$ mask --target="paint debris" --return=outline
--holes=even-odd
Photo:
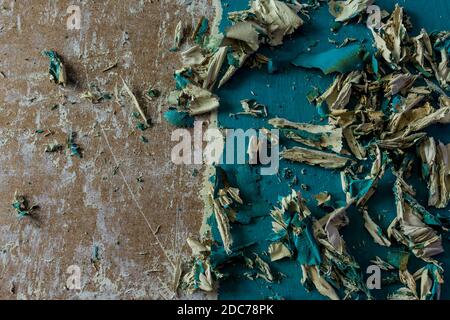
[[[284,37],[290,34],[303,25],[303,21],[296,13],[301,9],[294,5],[291,6],[281,1],[275,0],[256,0],[251,2],[248,10],[230,13],[229,18],[233,25],[222,35],[212,35],[209,21],[204,17],[200,18],[191,37],[194,44],[183,52],[181,54],[184,66],[174,74],[177,89],[169,95],[168,102],[180,112],[188,112],[192,117],[215,111],[219,108],[219,98],[212,92],[225,84],[264,43],[273,46],[281,45]],[[266,61],[271,74],[277,69],[272,62]],[[253,115],[261,113],[254,110],[249,111],[244,109],[244,112],[249,112]],[[225,70],[222,75],[221,69]]]
[[[93,104],[98,104],[102,102],[111,100],[112,99],[112,95],[111,94],[107,92],[103,92],[95,85],[90,85],[90,89],[82,93],[80,97],[83,99],[87,99],[88,100]]]
[[[82,158],[82,153],[81,148],[75,141],[77,137],[77,133],[73,132],[69,134],[67,138],[67,148],[69,151],[69,155],[71,156],[75,156],[79,158]]]
[[[293,147],[285,150],[280,153],[281,157],[284,159],[296,162],[306,163],[312,165],[317,165],[329,169],[336,169],[345,167],[348,163],[352,162],[350,158],[344,157],[334,153],[325,152],[317,150],[300,147]]]
[[[115,62],[109,65],[105,68],[100,71],[104,73],[107,72],[117,67],[119,65],[117,64],[119,63]]]
[[[179,21],[176,27],[175,32],[172,49],[171,47],[170,51],[175,51],[179,50],[179,49],[184,37],[184,29],[183,22],[181,21]]]
[[[190,116],[191,115],[187,112],[180,112],[175,109],[169,109],[169,110],[165,112],[163,116],[166,121],[170,124],[174,126],[180,127],[184,127],[189,128],[194,126],[194,118]]]
[[[160,97],[161,93],[159,90],[154,87],[150,87],[147,91],[146,90],[145,97],[151,100],[155,98],[156,98]]]
[[[50,51],[43,51],[43,55],[49,58],[49,71],[50,79],[57,84],[59,84],[65,86],[67,82],[67,76],[65,67],[57,53],[53,50],[48,50]]]
[[[134,107],[137,111],[141,117],[144,122],[144,123],[148,124],[150,122],[149,121],[144,111],[140,105],[135,95],[134,95],[132,91],[123,79],[122,78],[123,86],[123,87],[125,91],[131,100]]]
[[[343,146],[343,134],[341,128],[335,128],[334,126],[326,125],[316,125],[301,123],[296,123],[280,118],[273,118],[268,121],[268,123],[276,128],[282,129],[284,134],[287,138],[302,144],[320,149],[330,150],[336,153],[341,153]]]
[[[366,54],[366,50],[364,46],[358,43],[354,43],[340,48],[334,48],[327,51],[315,54],[309,53],[303,53],[298,55],[292,62],[292,64],[298,67],[309,68],[316,68],[322,70],[323,74],[340,73],[346,73],[350,71],[359,70],[363,68]]]
[[[46,153],[52,153],[60,151],[63,149],[63,146],[56,141],[54,141],[46,145],[45,150]]]
[[[329,3],[329,10],[331,14],[335,17],[335,22],[345,22],[354,18],[366,12],[368,6],[372,5],[376,0],[357,0],[335,1],[331,0]]]
[[[315,54],[311,46],[292,61],[293,66],[321,70],[325,75],[334,74],[334,81],[323,91],[315,86],[307,95],[307,100],[316,107],[321,123],[300,123],[279,117],[269,119],[267,123],[282,132],[277,144],[283,147],[279,157],[287,160],[338,171],[341,177],[341,187],[346,201],[335,200],[327,189],[315,195],[314,201],[308,203],[298,190],[279,198],[278,204],[271,209],[272,228],[266,253],[274,267],[280,260],[292,260],[300,265],[301,282],[307,291],[313,290],[330,299],[373,299],[362,275],[361,268],[344,238],[343,231],[357,215],[362,222],[361,229],[387,254],[383,257],[375,256],[371,262],[393,275],[382,280],[398,286],[386,296],[390,299],[439,299],[444,271],[438,257],[444,250],[444,237],[450,225],[447,215],[430,211],[428,207],[447,208],[450,201],[450,146],[431,136],[428,129],[436,125],[446,128],[450,121],[450,100],[447,95],[449,79],[448,58],[450,43],[450,33],[446,31],[427,33],[424,29],[416,36],[410,35],[411,23],[401,6],[397,5],[392,13],[382,12],[381,28],[371,29],[373,46],[363,44],[367,39],[346,38],[342,43],[330,40],[336,47]],[[300,5],[296,1],[252,0],[247,10],[228,13],[231,24],[219,40],[205,37],[209,25],[201,19],[194,34],[195,45],[182,53],[184,68],[175,73],[176,88],[171,105],[186,115],[196,115],[189,103],[202,96],[209,104],[195,106],[204,113],[219,109],[219,101],[213,92],[235,76],[237,70],[245,66],[256,68],[269,64],[270,58],[257,52],[261,46],[280,46],[285,36],[291,34],[304,24],[298,13],[305,14],[312,7]],[[214,191],[208,196],[214,213],[208,224],[216,234],[207,238],[206,243],[189,240],[194,256],[191,271],[184,277],[189,289],[211,291],[223,275],[215,272],[240,254],[238,235],[234,235],[233,228],[240,210],[246,206],[253,206],[256,212],[259,206],[243,200],[244,190],[232,186],[223,170],[217,166]],[[329,10],[334,19],[330,28],[336,33],[345,23],[361,22],[373,0],[347,0],[343,1],[328,1]],[[274,282],[272,267],[257,253],[241,257],[247,270],[243,274],[248,280]],[[389,195],[395,203],[396,216],[390,219],[388,214],[374,212],[373,200],[381,184],[392,185]],[[264,118],[268,113],[266,108],[254,99],[243,99],[241,114]],[[421,204],[410,178],[417,173],[420,166],[422,182],[429,189],[427,206]],[[284,167],[284,181],[278,176],[279,183],[290,183],[294,176],[293,170]],[[259,146],[250,139],[247,151],[249,158],[254,159]],[[313,188],[299,179],[297,188],[306,192]],[[411,271],[410,256],[421,263],[416,272]],[[231,170],[237,176],[231,180],[244,179]],[[365,239],[358,244],[363,248]],[[310,204],[318,207],[309,210]],[[187,87],[192,94],[185,93]]]
[[[22,195],[19,195],[17,191],[16,191],[14,195],[14,202],[13,200],[12,206],[15,210],[17,215],[17,218],[21,219],[23,218],[32,216],[33,214],[39,207],[38,205],[34,205],[30,206],[28,201],[26,197]]]
[[[235,114],[236,115],[249,115],[255,117],[267,117],[268,113],[267,108],[266,106],[257,102],[256,100],[252,99],[243,99],[245,100],[241,100],[241,106],[242,104],[243,111]]]

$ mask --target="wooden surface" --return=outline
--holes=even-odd
[[[212,16],[212,9],[207,0],[195,0],[188,6],[181,0],[69,1],[34,0],[30,1],[0,1],[0,71],[5,75],[0,80],[0,299],[100,298],[172,299],[173,267],[180,256],[187,260],[186,236],[198,233],[202,217],[202,206],[198,196],[202,176],[193,174],[194,167],[172,165],[170,159],[172,127],[161,121],[161,113],[167,108],[165,97],[173,85],[171,74],[179,65],[177,54],[169,52],[175,27],[180,19],[191,27],[201,15]],[[92,84],[112,94],[117,83],[121,87],[121,77],[126,81],[155,124],[143,133],[150,141],[146,144],[139,140],[141,133],[135,129],[137,120],[132,117],[133,107],[127,99],[120,105],[113,100],[94,105],[79,96]],[[64,88],[51,83],[48,76],[48,60],[40,54],[44,49],[54,49],[61,55],[67,67],[70,84]],[[55,154],[44,153],[45,145],[55,140],[64,145],[68,132],[78,133],[77,141],[83,151],[83,158],[70,157],[66,149]],[[41,207],[35,217],[18,220],[11,205],[16,190]],[[81,7],[81,30],[66,30],[67,8],[72,3]],[[71,264],[81,267],[81,290],[66,289],[67,269]],[[162,97],[150,102],[142,94],[151,84],[162,91]],[[99,261],[95,267],[91,260],[93,248],[97,245],[99,249]],[[54,134],[46,137],[35,133],[36,129],[51,130]],[[117,61],[119,66],[107,72],[101,70]],[[53,105],[60,105],[56,110],[50,110]],[[136,181],[142,175],[143,183]]]

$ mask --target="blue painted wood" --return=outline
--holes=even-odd
[[[218,92],[221,100],[219,123],[223,128],[260,128],[267,125],[265,119],[241,116],[236,119],[229,117],[229,113],[241,112],[240,100],[254,98],[269,107],[269,119],[277,116],[300,122],[321,122],[314,106],[310,105],[305,96],[315,85],[322,90],[326,89],[333,80],[333,75],[325,76],[319,71],[309,70],[294,67],[289,63],[298,53],[303,52],[318,40],[317,45],[311,48],[312,52],[318,52],[335,47],[328,42],[328,38],[341,42],[348,37],[367,39],[366,45],[371,46],[372,38],[369,31],[364,24],[344,26],[335,36],[330,31],[332,17],[325,6],[312,14],[312,21],[306,24],[294,35],[287,38],[283,46],[276,48],[263,48],[261,52],[278,62],[281,71],[276,74],[270,74],[265,70],[240,70],[231,81]],[[257,243],[244,252],[251,257],[252,252],[258,252],[266,261],[270,260],[264,254],[267,250],[271,233],[271,219],[268,213],[276,203],[279,195],[286,196],[290,191],[290,179],[285,179],[282,173],[285,167],[291,169],[299,179],[299,184],[307,184],[311,189],[302,192],[315,216],[320,217],[325,213],[314,205],[313,196],[322,191],[329,191],[335,200],[344,200],[344,195],[341,189],[338,172],[282,161],[279,176],[261,176],[259,181],[255,170],[244,166],[224,166],[234,184],[244,190],[243,196],[246,201],[254,204],[253,208],[244,209],[242,213],[254,216],[260,216],[247,225],[233,224],[232,233],[236,246],[253,242]],[[225,266],[222,271],[229,275],[220,282],[219,299],[266,299],[277,295],[286,299],[325,299],[316,292],[307,293],[300,283],[301,273],[300,266],[295,262],[286,260],[269,264],[275,272],[283,274],[279,283],[270,284],[260,279],[253,281],[247,279],[244,274],[247,270],[240,260]],[[411,34],[417,34],[423,26],[428,31],[449,29],[450,6],[447,0],[406,0],[397,2],[405,7],[406,13],[411,16],[414,28]],[[362,219],[357,211],[352,210],[348,213],[352,223],[342,231],[350,253],[355,256],[364,271],[375,256],[386,257],[388,250],[375,244],[364,228]],[[395,215],[394,199],[392,192],[393,174],[387,173],[369,204],[371,217],[385,230]],[[224,9],[224,16],[229,12],[247,8],[247,0],[221,1],[228,4]],[[373,290],[372,294],[380,300],[399,286],[386,286],[379,290]],[[450,142],[449,130],[441,127],[430,131],[445,142]],[[444,263],[446,279],[450,277],[450,257],[447,253],[437,258]],[[381,0],[375,2],[381,7],[391,12],[395,5],[395,1]],[[422,182],[418,187],[418,198],[422,203],[426,203],[426,190]],[[414,258],[410,262],[410,271],[414,271],[423,263]],[[443,298],[450,298],[450,285],[444,285]],[[224,18],[221,25],[223,31],[230,23]],[[444,240],[445,251],[450,252],[449,241]],[[220,242],[220,237],[215,229],[214,236]],[[446,214],[450,215],[449,210],[443,210]],[[256,97],[251,96],[251,92],[255,93]],[[300,174],[303,169],[307,174]],[[300,189],[298,184],[295,189]]]

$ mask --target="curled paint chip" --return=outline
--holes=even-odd
[[[320,69],[324,74],[339,73],[346,73],[348,72],[362,69],[364,65],[364,58],[366,54],[366,50],[364,46],[358,43],[354,43],[340,48],[335,48],[322,52],[314,54],[308,53],[301,53],[291,62],[294,66],[312,69],[310,68]]]
[[[329,10],[331,14],[335,17],[335,22],[344,22],[353,18],[361,14],[366,12],[367,7],[373,4],[375,0],[355,0],[337,1],[329,1]]]

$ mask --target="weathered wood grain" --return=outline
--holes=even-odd
[[[175,26],[181,18],[187,26],[192,26],[200,15],[212,15],[213,11],[207,0],[195,0],[187,7],[182,0],[75,1],[81,8],[81,30],[66,30],[68,1],[0,1],[0,70],[5,76],[0,81],[0,299],[103,298],[171,299],[175,297],[171,291],[173,268],[180,253],[187,260],[186,236],[197,233],[202,219],[202,206],[197,194],[203,177],[192,175],[194,167],[172,165],[170,158],[170,127],[160,119],[166,107],[165,96],[173,86],[171,75],[179,64],[176,54],[170,52]],[[126,81],[155,124],[143,133],[150,142],[146,144],[139,140],[141,134],[135,127],[137,120],[132,117],[133,107],[131,102],[121,106],[113,100],[95,105],[79,97],[92,83],[112,94],[116,85],[121,86],[121,77]],[[67,67],[70,83],[65,89],[50,82],[47,74],[48,60],[39,53],[45,49],[54,49],[61,55]],[[40,206],[36,219],[18,220],[10,206],[16,189]],[[78,132],[78,141],[83,150],[83,159],[71,157],[65,151],[53,154],[44,153],[45,145],[55,140],[62,144],[71,131]],[[69,290],[65,287],[67,278],[66,269],[71,265],[79,265],[82,273],[82,290]],[[162,90],[162,96],[152,101],[145,100],[143,93],[150,85]],[[93,246],[98,246],[100,259],[97,270],[90,260]],[[48,129],[55,133],[47,137],[33,133],[37,129]],[[106,72],[101,71],[116,61],[118,66]],[[58,103],[56,111],[49,109]],[[136,181],[142,175],[143,182]]]

